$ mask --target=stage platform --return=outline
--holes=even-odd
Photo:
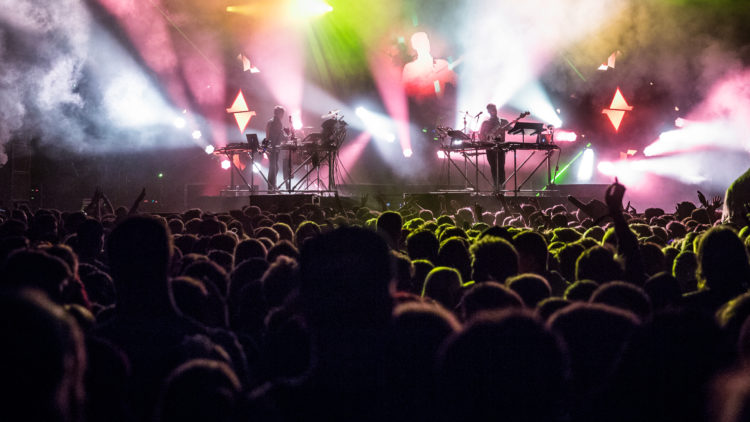
[[[233,190],[221,190],[215,195],[194,195],[185,197],[185,208],[199,208],[208,212],[224,212],[250,205],[255,205],[272,212],[288,212],[306,204],[315,204],[336,209],[349,209],[362,204],[374,210],[397,209],[408,202],[437,213],[448,206],[452,208],[479,205],[486,211],[499,211],[502,206],[499,196],[491,193],[477,193],[469,190],[451,189],[432,189],[428,186],[361,185],[349,185],[342,188],[340,192],[284,192],[274,193]],[[584,203],[594,199],[604,200],[604,195],[607,185],[578,184],[574,185],[556,185],[545,191],[519,192],[517,196],[512,192],[503,194],[508,203],[538,202],[544,209],[561,203],[571,210],[575,209],[567,199],[568,195],[573,195]]]

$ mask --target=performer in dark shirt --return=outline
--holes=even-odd
[[[496,105],[491,103],[486,106],[490,117],[481,124],[479,135],[482,142],[486,141],[495,142],[496,138],[502,139],[498,142],[504,142],[504,132],[505,128],[508,124],[507,120],[498,118]],[[497,192],[503,189],[503,185],[505,180],[505,152],[494,147],[486,149],[486,154],[492,175],[493,181],[493,189]]]
[[[269,120],[266,126],[266,139],[269,147],[268,156],[269,160],[268,183],[268,190],[272,191],[276,190],[276,179],[278,170],[279,150],[280,145],[286,138],[282,122],[285,112],[284,108],[277,105],[274,109],[274,115],[273,119]],[[287,189],[290,189],[291,180],[287,180]],[[288,176],[288,170],[285,163],[284,173]]]

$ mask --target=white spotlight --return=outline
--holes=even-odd
[[[593,175],[594,165],[594,151],[590,148],[585,148],[581,161],[579,165],[577,177],[579,181],[590,181]]]
[[[185,119],[181,117],[177,117],[173,122],[175,127],[179,129],[181,129],[185,127],[186,123]]]
[[[231,164],[229,160],[227,159],[225,159],[221,161],[221,168],[225,170],[228,170],[231,166]]]
[[[207,145],[204,150],[206,154],[213,154],[214,150],[215,152],[215,147],[212,145]]]
[[[396,137],[395,136],[393,133],[388,133],[385,135],[385,139],[388,143],[392,143],[395,142]]]
[[[408,149],[404,149],[403,152],[404,157],[409,158],[413,155],[413,151],[411,149],[407,148]]]
[[[202,138],[202,134],[200,130],[194,130],[192,133],[192,138],[196,140],[198,140]]]

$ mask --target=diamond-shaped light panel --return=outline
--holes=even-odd
[[[633,107],[628,104],[618,87],[611,103],[610,108],[601,110],[603,114],[607,115],[615,130],[618,131],[626,112],[628,111],[632,111]]]
[[[239,129],[243,134],[252,117],[256,115],[256,112],[249,110],[243,94],[240,89],[236,98],[231,107],[226,109],[227,113],[233,114]]]

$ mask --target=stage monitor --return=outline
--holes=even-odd
[[[248,143],[249,149],[252,151],[257,151],[261,148],[260,147],[259,139],[257,134],[246,134],[246,138]]]

